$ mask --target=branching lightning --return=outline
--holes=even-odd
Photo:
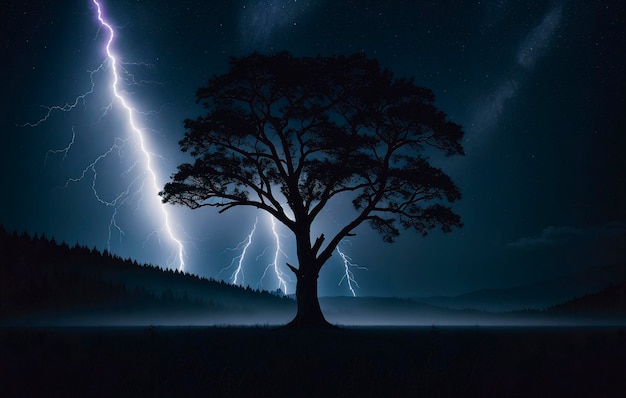
[[[45,106],[46,112],[44,116],[37,121],[23,124],[22,127],[36,127],[48,120],[54,112],[71,112],[82,103],[84,107],[88,96],[94,94],[96,86],[94,76],[99,72],[110,71],[112,80],[110,86],[113,96],[110,104],[102,108],[100,117],[98,121],[111,112],[115,104],[120,105],[127,121],[128,125],[127,129],[131,136],[127,138],[115,138],[113,144],[85,167],[78,177],[69,178],[61,188],[67,188],[70,184],[82,181],[91,173],[91,189],[97,201],[104,206],[114,208],[109,222],[107,243],[109,250],[113,230],[117,231],[121,239],[125,234],[117,219],[119,207],[134,200],[139,204],[143,199],[149,198],[156,204],[161,214],[163,222],[159,231],[154,231],[158,235],[162,230],[177,249],[168,259],[168,266],[176,266],[179,270],[184,271],[185,263],[185,253],[182,241],[176,237],[172,228],[169,214],[158,195],[159,189],[156,172],[152,165],[154,154],[148,148],[144,132],[138,126],[135,120],[136,114],[140,113],[132,107],[120,88],[121,76],[125,77],[124,84],[139,84],[145,81],[138,81],[121,66],[113,52],[112,47],[115,37],[115,32],[111,24],[105,19],[99,0],[91,0],[97,11],[97,18],[99,22],[99,31],[108,32],[108,38],[105,45],[106,59],[94,70],[89,72],[91,85],[87,91],[75,98],[73,102],[69,102],[64,105]],[[136,142],[139,150],[139,158],[123,174],[129,174],[137,169],[138,175],[129,182],[125,189],[120,192],[112,199],[106,199],[99,193],[97,188],[98,172],[97,165],[111,154],[115,152],[122,156],[121,150],[131,141]],[[76,139],[76,132],[72,126],[72,138],[70,142],[65,148],[49,150],[46,154],[44,160],[44,166],[51,154],[63,154],[63,160],[65,160]]]
[[[160,202],[158,194],[159,190],[156,173],[152,167],[152,154],[146,147],[144,134],[137,126],[134,119],[135,111],[128,104],[126,99],[119,90],[118,86],[119,78],[117,66],[117,60],[111,50],[111,45],[114,39],[114,31],[110,24],[107,23],[102,15],[101,4],[96,0],[92,0],[97,7],[98,19],[103,27],[109,31],[109,38],[106,45],[106,51],[112,71],[113,77],[112,89],[115,97],[123,107],[127,114],[130,129],[139,143],[140,149],[144,157],[145,167],[145,171],[149,174],[153,197]],[[164,228],[168,236],[176,245],[178,249],[178,254],[179,270],[183,271],[185,266],[184,259],[185,256],[183,244],[174,234],[170,224],[169,215],[162,203],[158,203],[164,220]]]
[[[340,280],[338,284],[339,285],[345,280],[351,293],[353,297],[356,297],[356,293],[354,289],[353,285],[360,289],[360,286],[356,280],[352,271],[352,267],[361,270],[367,270],[367,268],[352,262],[352,259],[343,252],[337,246],[336,250],[340,256],[343,262],[344,268],[344,274]]]
[[[47,163],[49,155],[54,154],[63,153],[63,157],[61,161],[62,162],[64,162],[67,157],[68,153],[75,141],[76,134],[75,133],[74,127],[72,127],[72,138],[69,144],[64,148],[52,150],[48,150],[44,158],[44,167]]]
[[[46,109],[46,114],[37,121],[35,122],[28,122],[20,125],[20,127],[36,127],[45,122],[51,117],[52,113],[58,111],[69,112],[75,109],[81,102],[84,106],[86,97],[94,93],[95,85],[94,79],[94,75],[99,72],[105,68],[105,63],[103,62],[94,70],[89,72],[90,76],[91,86],[89,90],[75,98],[73,103],[70,104],[69,102],[64,105],[46,106],[42,105],[43,108]]]
[[[250,232],[245,239],[233,248],[229,248],[225,250],[232,251],[237,251],[241,250],[240,254],[232,259],[230,264],[219,272],[218,275],[227,270],[233,268],[236,262],[236,265],[235,269],[231,275],[230,279],[234,285],[238,284],[243,286],[244,282],[243,264],[248,250],[252,243],[252,239],[256,230],[258,222],[258,216]]]
[[[228,266],[221,269],[217,275],[234,268],[229,278],[233,284],[243,286],[244,284],[244,263],[249,253],[250,247],[254,244],[255,236],[259,220],[257,215],[253,226],[247,236],[234,247],[225,249],[228,251],[236,251],[240,253],[232,258]],[[276,220],[270,215],[268,215],[270,222],[271,229],[274,240],[275,248],[271,262],[266,267],[256,286],[260,287],[264,279],[267,275],[270,269],[273,270],[278,282],[278,287],[284,295],[288,293],[287,282],[289,279],[280,268],[278,264],[280,256],[287,257],[282,249],[281,236],[277,230]],[[256,256],[257,261],[266,254],[268,247],[266,247],[261,253]]]
[[[283,272],[278,265],[279,258],[282,254],[282,256],[287,257],[283,251],[281,245],[281,237],[277,231],[276,226],[276,221],[273,216],[269,215],[271,226],[272,234],[274,238],[275,245],[275,249],[274,253],[273,260],[270,264],[268,264],[263,273],[259,283],[264,279],[269,269],[272,268],[276,277],[278,281],[278,287],[282,292],[284,294],[288,294],[287,287],[287,280],[288,278]]]
[[[360,266],[353,262],[352,258],[348,256],[338,247],[335,249],[341,258],[344,268],[344,275],[340,279],[338,283],[338,287],[345,280],[348,287],[353,297],[356,297],[356,293],[353,287],[353,285],[360,289],[360,287],[358,283],[355,278],[354,274],[351,269],[355,268],[361,270],[367,270],[367,268]],[[341,225],[335,218],[331,212],[327,208],[326,212],[331,221],[337,225]],[[352,243],[348,240],[344,240],[343,243]]]

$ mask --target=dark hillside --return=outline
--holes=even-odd
[[[181,272],[162,269],[152,265],[141,265],[134,261],[77,245],[70,247],[64,242],[59,244],[54,239],[36,235],[32,238],[26,234],[8,233],[0,227],[0,320],[37,318],[42,316],[60,318],[83,318],[86,313],[91,318],[121,316],[126,319],[148,319],[155,316],[171,318],[229,318],[236,315],[247,316],[249,321],[255,322],[250,315],[262,312],[269,315],[279,313],[287,317],[293,307],[292,300],[248,288],[243,288]]]
[[[560,314],[573,314],[591,316],[618,317],[626,318],[626,282],[611,286],[597,293],[586,295],[552,307],[547,310],[550,312]]]

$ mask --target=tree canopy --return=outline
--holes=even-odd
[[[185,120],[186,133],[180,144],[182,151],[189,153],[196,161],[182,164],[161,193],[163,201],[195,208],[210,206],[218,208],[222,212],[238,206],[252,206],[269,213],[295,234],[299,267],[290,266],[298,278],[297,296],[301,277],[315,277],[343,238],[351,235],[356,227],[366,221],[389,243],[400,234],[401,228],[414,230],[423,235],[439,226],[445,233],[461,225],[461,221],[448,204],[460,199],[461,193],[449,176],[429,163],[427,154],[437,150],[446,156],[463,155],[461,126],[448,120],[447,115],[435,107],[433,91],[416,85],[410,78],[397,78],[375,60],[362,55],[323,57],[295,57],[288,53],[265,55],[255,53],[245,57],[231,58],[228,73],[213,76],[195,95],[207,113],[197,118]],[[325,236],[320,234],[313,243],[309,232],[312,224],[331,199],[346,196],[351,198],[356,215],[325,243]]]

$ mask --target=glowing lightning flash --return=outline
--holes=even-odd
[[[344,265],[344,274],[340,280],[338,284],[339,285],[345,280],[351,293],[353,297],[356,297],[356,293],[353,286],[360,287],[355,279],[351,268],[356,268],[362,270],[367,270],[367,268],[358,265],[352,262],[352,259],[343,252],[337,247],[336,249],[342,260]]]
[[[344,268],[344,275],[340,279],[338,283],[338,287],[345,280],[350,291],[353,297],[356,297],[356,293],[353,287],[353,285],[360,289],[360,287],[357,282],[351,269],[354,268],[361,270],[367,270],[367,268],[358,265],[352,262],[352,259],[348,256],[337,246],[336,250],[342,260]],[[341,225],[333,216],[331,212],[326,210],[329,217],[336,225]],[[343,240],[342,243],[352,243],[348,240]]]
[[[185,255],[183,244],[175,235],[171,227],[169,213],[159,199],[156,173],[152,166],[152,159],[155,155],[148,150],[142,130],[136,125],[135,118],[136,110],[131,107],[119,88],[120,76],[120,68],[125,75],[130,75],[123,68],[118,66],[118,61],[112,51],[111,47],[115,37],[115,33],[111,25],[104,18],[100,2],[96,0],[92,0],[97,10],[97,18],[100,24],[99,28],[108,31],[109,35],[105,48],[106,52],[106,60],[99,65],[95,70],[89,72],[91,83],[90,89],[84,93],[76,97],[72,103],[46,107],[47,113],[38,121],[21,125],[23,127],[36,127],[45,122],[50,118],[53,112],[72,112],[81,102],[84,106],[86,98],[95,92],[95,74],[106,70],[111,70],[112,80],[111,88],[114,97],[109,105],[103,108],[100,118],[104,117],[113,107],[113,102],[119,103],[125,111],[130,131],[137,143],[143,158],[143,163],[138,160],[123,173],[128,174],[142,163],[144,167],[143,174],[148,176],[149,182],[148,187],[151,191],[148,196],[157,202],[163,218],[163,228],[176,248],[176,252],[168,259],[168,263],[172,264],[175,257],[179,271],[184,271],[185,263],[184,259]],[[67,187],[86,178],[88,173],[93,174],[91,186],[93,194],[100,204],[114,209],[109,224],[109,237],[107,243],[110,251],[111,233],[113,229],[117,230],[121,238],[125,233],[116,221],[119,206],[133,199],[138,197],[137,204],[144,199],[145,182],[140,178],[141,174],[133,179],[124,190],[111,200],[105,200],[99,194],[96,188],[96,183],[98,176],[97,169],[98,163],[106,158],[116,150],[121,156],[122,149],[130,139],[115,138],[113,145],[107,150],[95,158],[82,172],[78,177],[68,179],[63,187]],[[45,154],[44,167],[51,154],[63,154],[63,162],[75,141],[76,135],[72,126],[72,138],[70,142],[65,148],[50,150]],[[133,84],[138,84],[131,75],[129,80]]]
[[[159,187],[157,183],[156,174],[152,168],[152,156],[146,147],[143,133],[135,123],[134,112],[118,89],[118,84],[119,78],[117,68],[117,60],[111,51],[111,44],[115,36],[113,29],[104,19],[100,5],[97,0],[92,0],[98,9],[98,20],[102,26],[109,31],[109,39],[106,45],[106,52],[111,64],[111,69],[113,73],[113,94],[125,110],[128,116],[128,121],[131,130],[135,136],[139,141],[139,147],[144,157],[146,170],[151,178],[153,192],[154,198],[158,198]],[[164,219],[164,227],[170,239],[175,243],[178,248],[178,269],[183,272],[185,268],[185,253],[183,243],[175,236],[170,225],[169,215],[162,203],[159,207]]]
[[[287,287],[287,282],[285,278],[285,275],[279,267],[278,262],[279,257],[281,254],[286,257],[286,254],[282,250],[281,244],[280,237],[276,229],[276,221],[273,216],[270,215],[271,227],[275,243],[275,250],[273,260],[265,269],[263,274],[260,279],[259,285],[265,277],[267,273],[268,269],[272,268],[276,277],[278,281],[278,287],[285,295],[288,294]]]
[[[107,23],[102,15],[101,4],[96,0],[92,0],[97,7],[98,19],[103,27],[110,32],[109,39],[106,45],[106,50],[107,56],[110,61],[113,77],[112,89],[115,97],[126,111],[130,128],[133,133],[138,140],[140,149],[144,157],[146,171],[150,176],[154,198],[158,199],[159,188],[158,187],[156,174],[152,167],[152,154],[147,149],[143,133],[136,125],[134,118],[134,112],[133,108],[129,106],[124,96],[119,92],[118,87],[119,77],[117,67],[117,60],[111,50],[111,45],[114,39],[114,31],[110,24]],[[182,243],[174,234],[171,227],[169,219],[169,215],[165,208],[164,204],[160,203],[160,209],[164,219],[164,227],[170,239],[176,244],[178,251],[179,270],[184,272],[184,248]]]
[[[241,280],[240,284],[242,287],[244,282],[243,265],[248,249],[252,243],[252,239],[256,230],[258,222],[258,216],[250,232],[247,237],[234,248],[225,249],[232,251],[237,250],[241,250],[241,254],[237,256],[232,259],[230,265],[219,271],[218,275],[222,272],[233,267],[233,266],[237,261],[237,266],[231,275],[231,278],[230,278],[235,286],[238,282],[239,276],[241,276]]]
[[[246,238],[240,242],[233,248],[225,249],[228,251],[240,251],[240,254],[233,258],[228,266],[219,271],[218,276],[225,271],[235,267],[229,279],[233,284],[243,286],[244,284],[244,263],[250,247],[253,243],[253,239],[256,231],[259,219],[257,215],[253,226]],[[278,260],[281,254],[286,257],[286,254],[283,252],[279,234],[276,228],[276,221],[270,214],[271,228],[275,243],[275,249],[272,263],[267,265],[257,285],[258,288],[266,276],[269,269],[272,269],[278,281],[278,288],[285,294],[287,294],[287,278],[278,266]],[[257,262],[266,253],[267,247],[256,258]]]
[[[68,153],[75,141],[75,134],[74,127],[72,127],[72,138],[70,142],[65,148],[52,150],[52,149],[47,151],[44,160],[44,167],[47,163],[49,155],[63,153],[62,163],[63,162],[64,162],[67,157]]]

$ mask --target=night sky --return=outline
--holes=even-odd
[[[364,52],[400,76],[413,76],[417,84],[433,89],[437,106],[465,129],[465,157],[432,159],[459,184],[464,198],[452,208],[463,217],[464,228],[447,234],[434,231],[425,238],[408,231],[390,246],[365,224],[356,231],[357,235],[339,248],[363,269],[352,268],[359,296],[420,296],[461,293],[484,287],[509,287],[568,274],[590,267],[626,262],[626,10],[621,1],[332,1],[328,0],[222,1],[140,1],[102,0],[103,14],[117,34],[111,46],[122,78],[118,87],[129,103],[146,145],[160,190],[180,163],[190,160],[177,147],[184,132],[182,120],[201,115],[193,94],[211,75],[226,72],[228,57],[287,50],[296,55],[328,55]],[[112,93],[112,67],[103,48],[110,35],[100,25],[92,0],[55,2],[7,0],[0,8],[0,55],[3,80],[0,111],[2,190],[0,198],[0,222],[6,229],[46,235],[71,244],[78,243],[158,265],[177,268],[176,247],[164,228],[163,214],[136,135],[129,130],[127,114]],[[166,205],[173,233],[184,244],[186,271],[227,281],[235,268],[223,270],[243,249],[237,245],[246,239],[258,216],[257,228],[243,262],[244,284],[273,291],[279,286],[271,268],[261,281],[261,274],[272,261],[276,248],[268,216],[245,208],[219,214],[212,208],[193,210]],[[320,274],[320,295],[350,295],[341,258],[335,254]],[[293,240],[279,227],[282,247],[278,263],[295,262]],[[347,221],[348,204],[327,210],[327,223]],[[65,106],[71,111],[53,110],[44,122],[49,106]],[[292,293],[296,282],[289,282],[288,293]]]

